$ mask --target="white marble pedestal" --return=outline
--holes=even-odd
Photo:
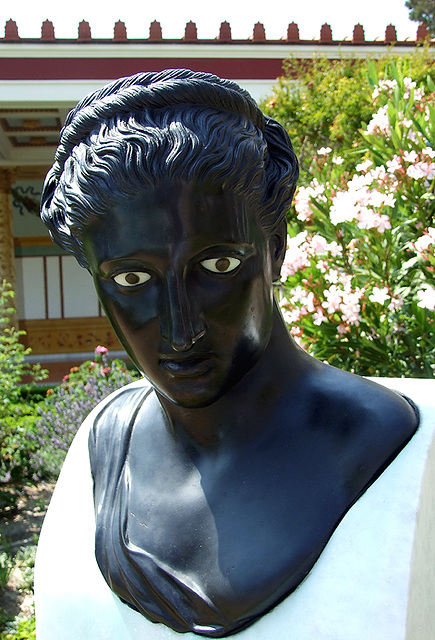
[[[344,518],[308,577],[286,600],[252,626],[233,637],[239,640],[430,640],[435,638],[435,380],[377,380],[409,396],[419,406],[422,416],[420,429],[408,445]],[[91,479],[87,451],[88,423],[85,422],[72,445],[53,496],[40,539],[35,574],[37,640],[199,640],[196,634],[179,634],[160,624],[151,623],[122,603],[112,594],[101,575],[94,559],[94,521]]]

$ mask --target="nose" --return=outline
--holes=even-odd
[[[190,350],[196,342],[202,338],[205,333],[205,327],[199,316],[193,310],[188,297],[186,283],[182,277],[176,278],[172,276],[168,279],[166,297],[166,303],[163,309],[162,327],[161,328],[163,337],[171,346],[176,352],[184,352]]]

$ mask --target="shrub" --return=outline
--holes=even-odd
[[[325,57],[316,57],[311,60],[302,60],[290,59],[284,62],[282,77],[278,79],[272,96],[265,100],[261,107],[266,114],[278,120],[287,129],[299,158],[301,170],[300,184],[307,186],[311,180],[310,168],[312,156],[322,147],[329,147],[343,158],[343,168],[352,172],[359,161],[359,156],[347,152],[360,144],[360,135],[359,131],[364,124],[368,124],[372,116],[372,89],[367,73],[367,65],[365,59],[345,58],[330,60]],[[424,80],[433,67],[433,56],[426,47],[422,47],[415,53],[407,55],[400,60],[405,74],[418,83]],[[379,71],[383,73],[393,59],[393,50],[391,55],[376,62]]]
[[[45,402],[38,409],[39,417],[35,424],[38,433],[37,440],[38,451],[32,454],[32,462],[34,469],[34,477],[39,479],[48,478],[56,479],[67,451],[78,428],[90,411],[103,399],[111,393],[137,378],[139,374],[129,371],[121,360],[110,360],[107,348],[99,346],[95,350],[95,360],[82,363],[79,367],[73,367],[65,377],[60,385],[53,389],[48,390]]]
[[[296,220],[289,224],[290,239],[279,292],[283,309],[293,334],[304,348],[317,357],[339,367],[351,369],[362,375],[434,377],[435,337],[433,313],[435,306],[434,270],[435,266],[435,196],[435,85],[430,77],[418,85],[406,74],[406,64],[390,62],[381,77],[375,63],[368,64],[374,111],[363,132],[362,157],[354,171],[343,170],[345,162],[328,147],[314,155],[310,169],[312,180],[308,187],[300,187],[295,200]]]
[[[31,365],[26,362],[25,357],[31,353],[31,349],[23,346],[19,339],[26,332],[17,330],[13,323],[16,316],[16,311],[13,304],[14,293],[10,284],[4,280],[0,286],[0,407],[0,421],[5,416],[10,414],[10,404],[17,403],[20,398],[20,386],[25,376],[30,376],[35,383],[47,378],[47,373],[39,364]]]
[[[37,431],[36,420],[38,416],[37,407],[42,403],[23,402],[9,405],[9,415],[2,417],[0,429],[1,434],[0,447],[0,478],[2,483],[8,486],[9,492],[4,491],[0,499],[0,507],[5,505],[7,492],[13,502],[15,493],[19,491],[22,484],[33,482],[32,457],[37,452]]]
[[[20,338],[25,332],[17,330],[14,325],[16,314],[13,304],[14,293],[10,284],[3,280],[0,286],[0,490],[0,509],[13,505],[19,493],[19,485],[29,480],[29,464],[31,451],[35,448],[34,399],[22,397],[22,379],[29,376],[35,382],[45,379],[47,372],[38,365],[29,365],[25,358],[31,351],[20,343]],[[29,391],[32,385],[27,385]]]

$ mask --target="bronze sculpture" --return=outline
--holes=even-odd
[[[180,633],[190,631],[209,637],[224,637],[245,628],[292,592],[307,575],[344,514],[412,437],[419,421],[412,405],[400,396],[374,384],[315,361],[296,346],[289,335],[273,298],[272,281],[278,278],[286,246],[286,217],[297,179],[297,162],[287,135],[278,123],[263,117],[251,97],[234,84],[206,74],[177,70],[122,79],[85,98],[67,118],[54,165],[47,177],[42,200],[42,216],[55,240],[74,254],[91,273],[104,308],[128,354],[145,376],[143,385],[121,391],[98,415],[91,433],[89,446],[95,491],[97,561],[109,586],[121,599],[154,622],[162,622]]]

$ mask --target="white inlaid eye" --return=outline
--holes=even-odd
[[[203,260],[200,264],[206,269],[214,273],[228,273],[234,270],[239,266],[241,262],[239,259],[231,257],[218,257],[220,258],[215,258]]]
[[[137,286],[145,283],[152,277],[149,273],[141,271],[128,271],[120,273],[113,276],[113,280],[119,285],[123,287],[129,288]]]

